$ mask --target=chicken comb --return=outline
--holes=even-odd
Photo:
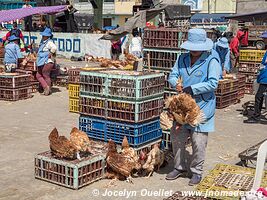
[[[126,136],[124,136],[124,138],[122,142],[122,148],[128,148],[129,146],[128,140]]]

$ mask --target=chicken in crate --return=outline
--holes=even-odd
[[[89,139],[85,133],[81,131],[76,128],[73,128],[70,134],[70,139],[64,136],[60,136],[56,128],[52,130],[49,136],[50,150],[36,155],[35,158],[35,178],[43,180],[60,185],[73,189],[78,189],[103,178],[105,173],[106,168],[105,155],[107,151],[105,144],[101,142],[97,142]]]

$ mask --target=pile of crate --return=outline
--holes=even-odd
[[[248,49],[250,50],[240,50],[239,64],[238,69],[238,73],[245,76],[245,93],[248,94],[253,94],[253,83],[257,77],[258,72],[260,67],[260,64],[264,55],[265,51],[266,50],[254,50]]]
[[[16,73],[4,73],[0,74],[0,100],[12,101],[16,101],[31,98],[32,96],[32,88],[30,80],[30,75],[20,75]]]
[[[18,73],[22,75],[29,75],[30,77],[30,83],[32,87],[32,92],[34,93],[38,91],[39,87],[39,83],[36,77],[37,71],[36,61],[27,61],[26,65],[22,65],[22,63],[23,59],[19,59],[18,62],[18,68],[16,69],[16,73]]]
[[[69,112],[79,113],[79,100],[80,84],[80,73],[81,69],[80,68],[77,68],[73,69],[69,69],[68,74],[68,81],[69,99]]]
[[[80,129],[88,134],[89,138],[105,141],[106,142],[111,139],[120,145],[125,135],[129,142],[129,144],[137,150],[143,148],[149,144],[155,143],[160,141],[162,137],[162,131],[160,127],[160,123],[159,116],[163,109],[164,103],[163,99],[164,85],[164,74],[151,72],[140,72],[113,70],[105,70],[101,71],[80,71],[80,112],[79,125]]]
[[[238,79],[224,79],[219,81],[218,87],[215,93],[216,95],[216,108],[219,109],[225,108],[233,104],[237,103],[238,99],[239,83]]]

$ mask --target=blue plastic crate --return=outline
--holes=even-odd
[[[163,73],[153,72],[136,72],[132,71],[110,70],[106,70],[102,71],[80,71],[80,94],[86,96],[96,96],[116,99],[121,100],[121,99],[139,101],[157,97],[163,96],[164,90],[164,86],[165,76]]]
[[[130,145],[135,148],[162,138],[162,131],[160,127],[160,122],[159,117],[155,120],[144,123],[138,124],[135,123],[117,122],[110,120],[106,120],[98,118],[90,117],[80,116],[79,121],[79,129],[87,133],[89,137],[97,140],[101,140],[107,142],[111,139],[117,143],[117,144],[121,144],[123,140],[124,136],[126,136]]]

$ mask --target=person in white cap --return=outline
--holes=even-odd
[[[186,162],[186,151],[185,147],[188,137],[190,137],[192,144],[193,154],[191,158],[190,169],[191,178],[188,185],[196,185],[201,181],[202,177],[204,160],[205,160],[205,155],[209,132],[214,132],[214,119],[216,103],[215,91],[217,87],[221,72],[221,66],[217,53],[213,48],[214,44],[207,36],[205,29],[190,29],[188,33],[188,40],[181,45],[181,48],[190,51],[179,56],[173,68],[168,80],[172,87],[177,89],[178,92],[183,92],[191,95],[196,101],[196,102],[205,115],[205,122],[195,127],[189,125],[181,126],[175,122],[171,130],[171,138],[173,150],[175,156],[174,165],[174,169],[166,177],[167,180],[173,180],[185,174],[187,170]],[[183,81],[182,91],[177,82],[180,77]]]
[[[228,42],[228,39],[225,37],[223,37],[219,39],[218,42],[215,43],[214,48],[217,52],[219,55],[220,60],[222,65],[223,75],[230,72],[231,68],[230,55],[230,50]]]

